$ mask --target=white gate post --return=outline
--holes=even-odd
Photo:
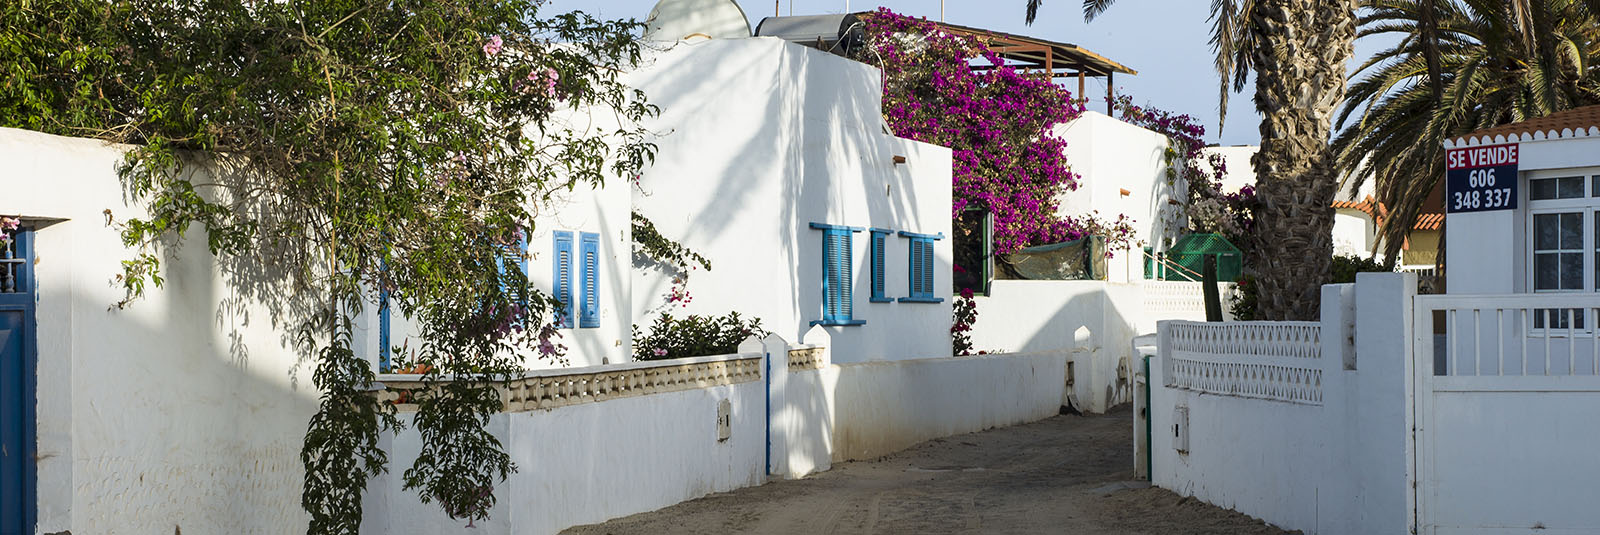
[[[1361,513],[1357,533],[1409,533],[1414,524],[1415,496],[1411,486],[1414,469],[1414,443],[1410,431],[1413,425],[1412,350],[1412,302],[1416,292],[1416,275],[1409,273],[1359,273],[1356,285],[1356,340],[1354,421],[1358,423],[1348,443],[1355,466],[1361,472],[1357,480],[1362,502],[1354,508]]]

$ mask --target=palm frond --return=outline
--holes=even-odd
[[[1336,122],[1340,130],[1331,142],[1339,172],[1355,187],[1372,180],[1374,195],[1390,210],[1379,231],[1383,252],[1393,260],[1443,176],[1443,140],[1483,129],[1600,101],[1600,19],[1600,0],[1363,0],[1359,34],[1362,39],[1397,35],[1403,38],[1365,59],[1355,71]],[[1428,68],[1429,46],[1436,47],[1438,69]],[[1422,20],[1425,9],[1432,8],[1432,28]]]

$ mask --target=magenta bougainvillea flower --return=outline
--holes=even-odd
[[[1019,72],[1011,67],[982,41],[974,37],[943,32],[936,24],[881,9],[865,16],[866,43],[871,50],[858,57],[883,69],[884,117],[896,135],[952,148],[953,218],[970,206],[986,207],[994,214],[995,247],[1002,253],[1033,245],[1073,240],[1111,228],[1110,239],[1125,246],[1133,231],[1124,218],[1108,223],[1093,220],[1093,216],[1066,217],[1057,213],[1059,195],[1076,189],[1079,177],[1071,171],[1064,156],[1065,142],[1053,134],[1056,127],[1077,117],[1084,110],[1067,89],[1051,83],[1045,75]],[[973,59],[980,62],[997,68],[974,70]]]

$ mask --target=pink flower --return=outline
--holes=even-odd
[[[498,35],[494,35],[489,38],[487,42],[483,46],[483,51],[486,56],[494,56],[498,54],[503,47],[503,39]]]
[[[556,86],[559,80],[559,73],[555,69],[547,67],[544,72],[544,78],[546,94],[552,98],[556,96]]]
[[[657,349],[653,350],[653,354],[658,357],[665,357],[668,353],[665,349]]]

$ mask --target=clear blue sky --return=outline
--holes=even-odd
[[[1131,95],[1136,102],[1195,116],[1207,128],[1206,142],[1230,145],[1258,143],[1257,117],[1250,99],[1254,86],[1231,96],[1226,127],[1218,136],[1218,79],[1212,67],[1214,57],[1208,46],[1209,0],[1122,0],[1090,24],[1082,21],[1081,0],[1045,0],[1035,24],[1030,27],[1023,23],[1025,0],[944,0],[945,21],[1074,44],[1113,59],[1139,72],[1137,76],[1122,75],[1115,78],[1118,93]],[[608,18],[645,18],[657,0],[549,0],[545,13],[581,10]],[[936,19],[940,16],[940,0],[849,0],[847,9],[858,12],[883,6],[900,13]],[[847,0],[781,0],[782,15],[808,15],[846,12]],[[753,28],[763,18],[774,14],[774,0],[740,0]],[[1105,93],[1103,79],[1091,79],[1086,91],[1095,98]],[[1378,49],[1371,43],[1357,43],[1355,58],[1364,58]],[[1103,112],[1103,105],[1090,107]]]

